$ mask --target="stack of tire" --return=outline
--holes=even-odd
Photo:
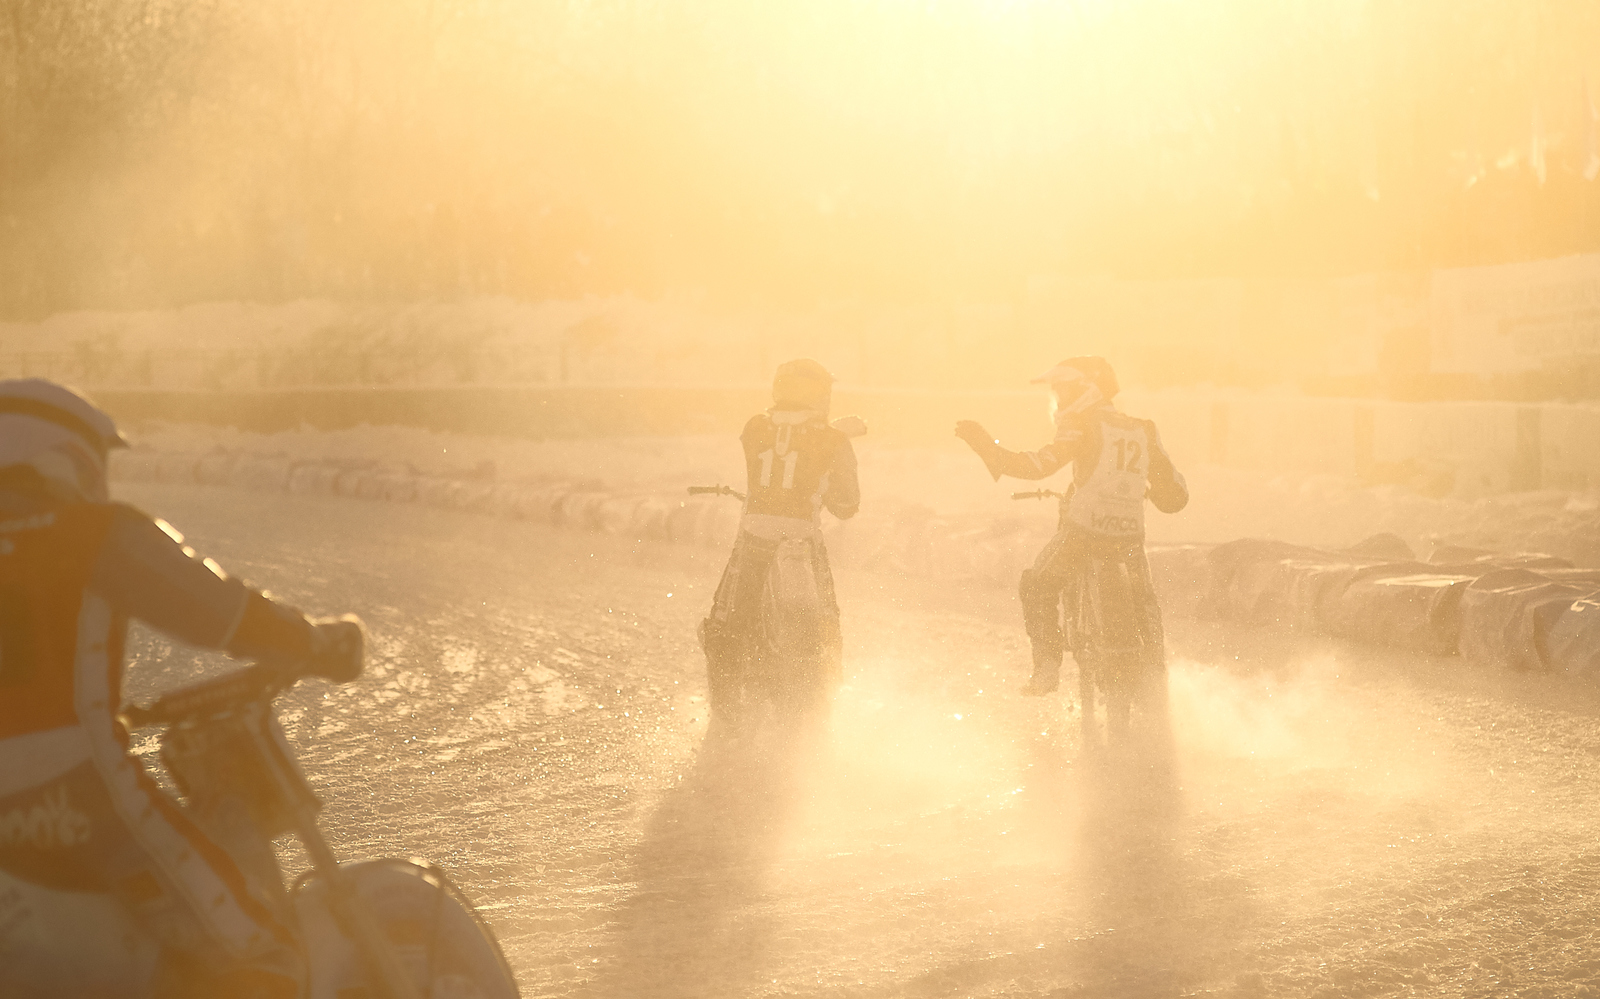
[[[1600,671],[1600,569],[1578,569],[1563,559],[1541,554],[1508,554],[1443,545],[1422,562],[1398,536],[1378,535],[1348,549],[1319,549],[1262,539],[1242,539],[1220,545],[1156,547],[1149,557],[1166,612],[1250,626],[1281,626],[1324,633],[1388,647],[1436,655],[1453,655],[1521,670],[1553,670],[1578,674]]]

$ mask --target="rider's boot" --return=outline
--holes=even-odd
[[[706,657],[710,718],[709,734],[719,740],[737,736],[740,728],[740,679],[743,651],[735,633],[726,626],[708,618],[701,622],[698,633]]]
[[[1058,650],[1053,656],[1049,651],[1035,647],[1033,654],[1034,666],[1033,673],[1021,692],[1024,696],[1041,696],[1058,690],[1061,664],[1061,654]]]
[[[1044,670],[1036,668],[1020,692],[1025,696],[1042,696],[1056,691],[1059,686],[1059,668]]]

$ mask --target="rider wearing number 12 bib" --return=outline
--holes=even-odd
[[[1164,666],[1162,621],[1143,547],[1145,498],[1163,512],[1176,513],[1188,503],[1187,486],[1162,447],[1154,422],[1121,414],[1111,401],[1119,390],[1113,370],[1102,357],[1083,356],[1066,359],[1033,381],[1051,385],[1056,424],[1055,440],[1035,452],[1013,452],[1004,448],[976,421],[960,421],[955,433],[978,453],[994,478],[1044,479],[1073,464],[1073,481],[1062,500],[1057,532],[1022,576],[1019,590],[1033,655],[1033,674],[1023,692],[1035,696],[1056,690],[1064,650],[1070,648],[1081,669],[1132,670],[1139,679]],[[1060,609],[1064,593],[1067,607],[1065,636]]]
[[[773,564],[784,546],[803,549],[814,585],[805,587],[808,599],[815,599],[819,632],[815,640],[817,665],[828,678],[837,676],[841,646],[839,616],[831,573],[820,530],[820,512],[824,508],[841,520],[855,516],[860,502],[856,457],[849,438],[865,430],[857,417],[828,422],[833,376],[818,362],[804,358],[781,364],[774,378],[772,408],[749,419],[741,435],[747,475],[747,494],[739,534],[699,635],[707,660],[713,716],[725,718],[735,710],[737,677],[755,655],[763,592],[774,577]]]

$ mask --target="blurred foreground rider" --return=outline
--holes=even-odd
[[[319,624],[228,577],[213,562],[199,560],[170,527],[128,506],[110,502],[106,477],[108,451],[126,444],[109,416],[70,389],[39,379],[0,380],[0,871],[46,889],[114,895],[163,946],[164,957],[151,982],[122,982],[118,995],[199,994],[235,997],[294,997],[302,991],[303,957],[283,913],[270,910],[229,856],[203,834],[143,770],[117,717],[128,619],[134,617],[178,640],[245,658],[293,657],[343,672],[360,668],[361,626],[352,622]],[[102,944],[87,926],[81,939],[50,941],[48,947],[5,939],[15,922],[0,926],[0,996],[65,995],[37,979],[61,964],[62,952],[89,966]]]
[[[1168,514],[1180,511],[1188,502],[1187,486],[1162,447],[1154,422],[1124,415],[1111,403],[1118,390],[1114,373],[1103,357],[1070,357],[1032,381],[1050,384],[1056,427],[1054,441],[1035,452],[1012,452],[1000,446],[978,422],[959,421],[955,433],[977,452],[994,478],[1045,479],[1072,463],[1074,480],[1061,501],[1057,533],[1023,574],[1019,587],[1026,629],[1031,640],[1034,671],[1022,693],[1039,696],[1057,689],[1064,648],[1070,647],[1081,670],[1132,670],[1136,683],[1164,669],[1163,626],[1144,551],[1144,499]],[[1063,638],[1060,607],[1065,591],[1068,638]]]
[[[713,717],[724,724],[737,721],[740,679],[759,654],[762,604],[767,586],[784,586],[784,574],[771,571],[781,551],[803,557],[800,576],[809,568],[810,578],[798,581],[799,599],[814,601],[809,663],[786,663],[787,668],[820,670],[820,676],[785,685],[790,692],[817,691],[839,676],[841,644],[839,617],[831,573],[820,530],[820,509],[825,508],[840,520],[856,515],[860,498],[855,454],[849,438],[866,430],[859,418],[845,417],[830,426],[828,419],[833,378],[817,361],[802,359],[781,364],[774,378],[772,408],[749,419],[741,435],[747,473],[746,497],[739,533],[707,617],[700,626],[700,640],[706,655]]]

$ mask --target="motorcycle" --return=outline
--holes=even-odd
[[[765,718],[787,727],[818,718],[826,709],[828,697],[839,678],[837,635],[830,636],[823,620],[822,592],[817,580],[817,539],[803,536],[774,542],[747,536],[739,542],[758,548],[766,563],[755,620],[743,623],[734,648],[725,658],[733,664],[733,674],[714,678],[713,720],[732,730],[759,726]],[[745,494],[725,485],[688,487],[689,494],[728,496],[744,501]],[[704,647],[707,641],[704,622],[700,638]]]
[[[1090,610],[1084,606],[1085,595],[1070,586],[1062,591],[1060,606],[1062,629],[1066,644],[1077,666],[1083,738],[1085,746],[1092,747],[1101,745],[1099,713],[1102,703],[1104,707],[1106,742],[1113,745],[1126,743],[1129,738],[1133,710],[1136,705],[1147,712],[1164,713],[1165,693],[1165,669],[1153,684],[1140,682],[1140,668],[1124,650],[1094,648],[1089,637],[1095,629],[1085,627],[1082,615]],[[1049,488],[1012,493],[1012,500],[1056,498],[1063,501],[1069,495]]]
[[[317,999],[517,999],[515,978],[491,930],[441,869],[427,861],[390,859],[341,864],[321,833],[315,817],[322,804],[307,784],[278,723],[272,700],[311,672],[303,663],[261,662],[168,693],[149,706],[124,705],[120,716],[128,730],[161,725],[161,757],[185,799],[188,816],[233,858],[249,880],[268,889],[274,910],[287,914],[305,949],[308,983],[302,994]],[[112,995],[154,999],[166,991],[154,983],[161,956],[157,944],[111,896],[50,890],[0,873],[0,952],[27,953],[37,967],[44,951],[71,940],[81,952],[62,956],[59,969],[32,972],[34,979],[49,983],[30,995]],[[272,841],[289,832],[296,834],[312,865],[287,886]]]

